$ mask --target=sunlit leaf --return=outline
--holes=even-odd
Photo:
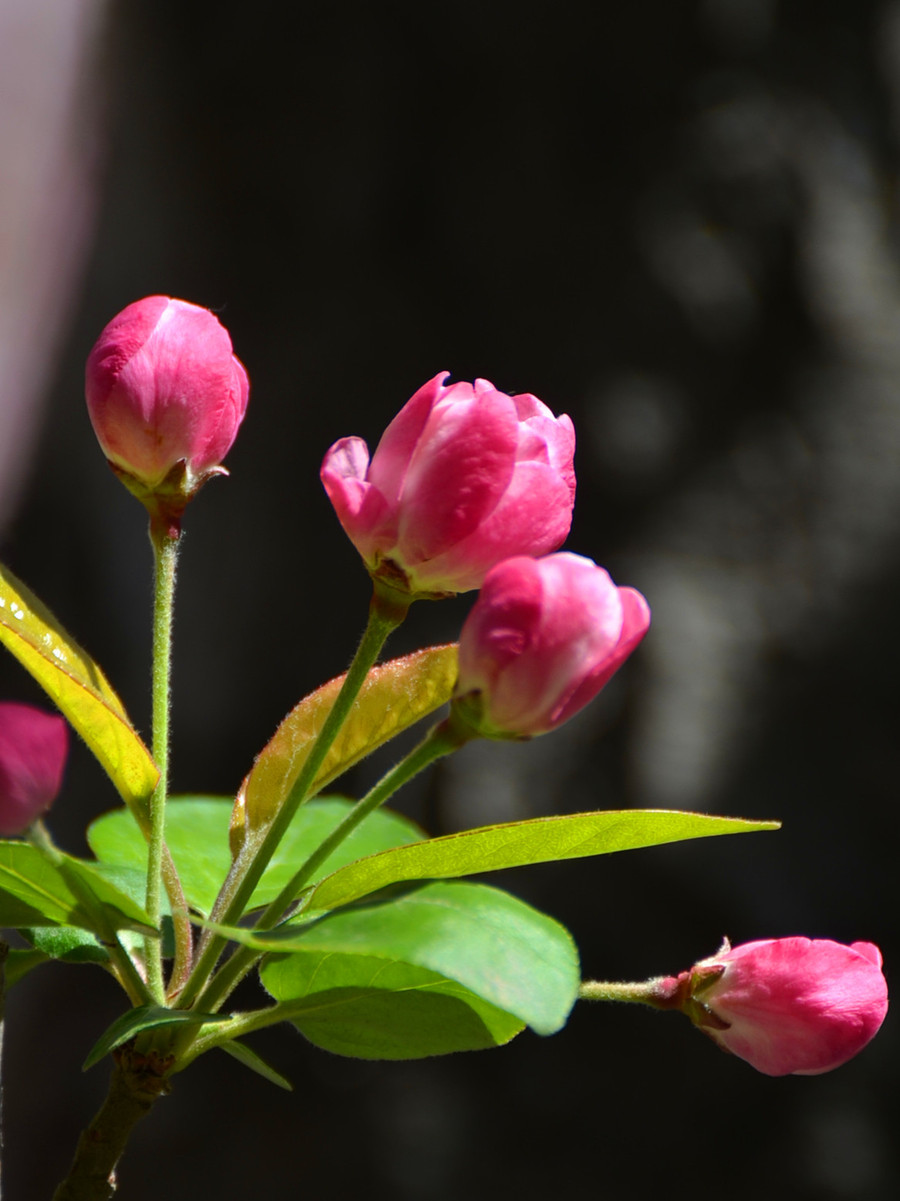
[[[113,1022],[95,1044],[83,1064],[83,1070],[87,1070],[110,1052],[144,1030],[175,1025],[200,1025],[230,1020],[227,1015],[209,1014],[145,1005],[128,1011]]]
[[[455,644],[430,648],[383,664],[370,671],[351,712],[317,775],[312,791],[316,792],[377,748],[449,700],[457,676],[457,648]],[[255,831],[268,825],[289,793],[344,681],[341,675],[305,698],[289,713],[260,755],[241,787],[235,809],[235,848],[240,845],[242,828]]]
[[[208,915],[231,865],[228,837],[231,803],[227,798],[184,797],[170,799],[166,812],[166,840],[178,871],[188,904],[200,914]],[[253,895],[250,906],[259,907],[274,899],[305,859],[352,809],[352,802],[336,798],[319,798],[299,809]],[[355,859],[423,837],[422,831],[409,820],[387,809],[378,811],[358,827],[316,873],[317,880]],[[147,845],[129,811],[121,809],[103,815],[88,828],[88,841],[96,857],[106,864],[117,864],[147,874]]]
[[[357,1058],[399,1060],[484,1049],[505,1044],[524,1028],[524,1023],[438,973],[404,963],[361,955],[312,952],[269,957],[261,973],[266,987],[277,1000],[289,1002],[289,1019],[309,1041],[329,1052]]]
[[[70,637],[46,608],[13,574],[0,564],[0,640],[43,688],[95,754],[126,803],[140,806],[152,792],[158,778],[158,772],[149,752],[133,728],[118,697],[97,665]]]
[[[656,810],[621,810],[545,817],[478,828],[385,851],[337,870],[318,885],[307,898],[307,909],[330,909],[352,902],[391,883],[424,879],[453,878],[536,863],[578,858],[704,837],[778,829],[779,823],[718,817],[704,814]]]
[[[232,931],[230,936],[256,949],[281,952],[295,951],[366,955],[424,968],[456,981],[483,999],[522,1020],[540,1034],[551,1034],[564,1024],[576,998],[580,980],[577,951],[569,933],[559,923],[502,890],[479,884],[438,882],[384,892],[366,902],[337,910],[310,922],[289,923],[270,931]]]
[[[107,879],[91,865],[66,856],[61,867],[54,866],[33,846],[20,842],[0,842],[0,925],[17,927],[49,925],[76,926],[100,934],[96,922],[76,896],[66,877],[68,872],[92,892],[103,909],[107,919],[115,929],[152,930],[149,918],[141,906]]]

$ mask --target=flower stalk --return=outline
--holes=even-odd
[[[166,523],[150,521],[150,537],[154,552],[155,572],[152,667],[152,753],[160,774],[149,804],[148,872],[145,908],[153,926],[160,927],[165,828],[165,811],[168,789],[169,728],[172,626],[179,537],[172,536]],[[144,943],[148,985],[158,1003],[165,1004],[161,948],[161,940],[147,938]],[[182,927],[175,935],[181,939],[183,958],[185,933]]]

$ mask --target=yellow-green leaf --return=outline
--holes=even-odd
[[[308,909],[330,909],[345,905],[393,883],[426,879],[453,878],[544,862],[579,858],[705,837],[778,829],[779,822],[746,820],[689,812],[658,810],[621,810],[551,816],[482,827],[386,850],[341,867],[321,881],[306,899]]]
[[[152,791],[158,778],[158,771],[148,750],[133,728],[121,702],[101,670],[78,644],[74,642],[49,611],[8,569],[0,565],[0,640],[42,687],[92,750],[124,800],[130,805],[143,801]]]
[[[450,644],[420,651],[374,668],[368,676],[349,715],[317,775],[312,791],[318,791],[368,754],[449,700],[457,676],[457,646]],[[287,797],[344,681],[341,675],[305,698],[289,713],[260,755],[243,783],[236,802],[232,824],[232,852],[241,846],[245,830],[255,831],[267,827]]]

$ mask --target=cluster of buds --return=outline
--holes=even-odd
[[[411,598],[447,596],[485,586],[461,636],[457,708],[482,736],[528,737],[554,728],[591,700],[644,635],[649,625],[649,606],[635,590],[616,588],[604,570],[577,555],[547,555],[561,545],[570,529],[575,490],[573,424],[530,394],[507,395],[485,380],[447,384],[443,372],[418,389],[387,428],[370,460],[365,442],[355,437],[341,439],[326,453],[320,476],[339,518],[373,578]],[[218,473],[246,412],[249,384],[227,332],[209,310],[163,296],[151,296],[128,306],[105,327],[87,360],[86,391],[89,413],[99,441],[114,471],[174,537],[185,506],[207,479]]]
[[[325,455],[320,476],[340,521],[376,582],[409,598],[434,598],[482,588],[459,637],[459,676],[453,703],[456,715],[480,736],[527,739],[558,727],[595,697],[648,631],[651,613],[640,592],[616,586],[605,571],[587,558],[556,551],[569,533],[575,490],[573,425],[530,394],[506,395],[485,380],[450,385],[444,372],[421,387],[389,425],[371,458],[361,438],[342,438]],[[229,335],[209,310],[157,295],[130,305],[105,328],[87,361],[88,412],[111,467],[175,537],[185,505],[210,476],[218,473],[245,414],[249,388],[246,372],[233,353]],[[721,1045],[768,1075],[823,1073],[849,1060],[874,1036],[887,1010],[887,992],[877,947],[789,937],[728,947],[679,976],[650,981],[638,998],[659,1008],[679,1008]],[[21,834],[49,807],[59,790],[68,744],[65,721],[28,706],[0,703],[0,834]]]
[[[573,426],[567,415],[558,417],[532,394],[507,396],[485,380],[447,385],[445,372],[420,387],[385,431],[370,461],[366,443],[355,437],[341,439],[325,454],[321,478],[342,525],[374,578],[414,597],[438,597],[480,588],[480,595],[462,630],[454,705],[457,713],[483,738],[528,738],[556,728],[593,698],[644,636],[651,620],[648,604],[636,590],[616,587],[606,572],[585,557],[553,553],[569,533],[575,491]]]

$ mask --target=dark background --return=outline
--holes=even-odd
[[[900,472],[900,286],[896,187],[900,106],[900,4],[834,0],[605,3],[258,3],[150,1],[91,9],[79,130],[94,207],[47,347],[35,322],[32,354],[45,373],[41,434],[21,448],[22,482],[2,533],[2,555],[105,667],[140,729],[148,729],[150,561],[142,511],[105,468],[82,405],[82,362],[103,325],[130,300],[159,291],[215,308],[253,381],[248,417],[228,461],[232,478],[211,484],[189,511],[176,623],[173,788],[233,794],[259,748],[298,697],[345,667],[365,617],[368,582],[316,479],[323,451],[343,434],[376,438],[409,394],[439,370],[534,394],[576,422],[579,491],[570,546],[646,593],[655,617],[648,641],[595,705],[561,731],[525,746],[473,746],[411,789],[400,805],[436,833],[520,815],[632,806],[679,807],[784,821],[781,833],[703,842],[522,871],[501,882],[571,926],[588,977],[637,978],[684,969],[721,942],[793,934],[879,942],[890,974],[898,952],[891,883],[897,836]],[[638,1198],[726,1191],[730,1197],[879,1201],[896,1196],[899,1166],[887,1099],[895,1092],[897,1037],[891,1018],[869,1051],[831,1076],[771,1080],[720,1053],[678,1016],[580,1005],[563,1033],[545,1041],[527,1033],[502,1051],[398,1065],[329,1058],[284,1027],[253,1044],[298,1086],[288,1098],[223,1056],[200,1060],[137,1133],[121,1174],[127,1201],[265,1195],[535,1201],[581,1189]],[[121,1005],[114,985],[99,972],[47,965],[10,994],[5,1055],[5,1179],[9,1198],[47,1197],[104,1090],[105,1066],[80,1075],[81,1059]],[[84,823],[117,799],[85,748],[77,745],[50,827],[65,846],[82,852]],[[472,598],[416,607],[391,652],[454,638]],[[3,696],[39,699],[26,675],[7,657],[0,664]],[[360,790],[378,766],[362,768],[346,787]]]

